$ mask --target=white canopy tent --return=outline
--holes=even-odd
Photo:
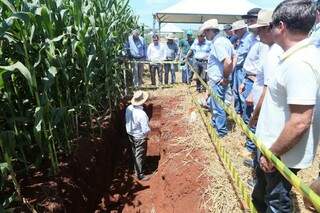
[[[162,23],[202,23],[209,19],[216,18],[219,22],[224,24],[233,22],[241,19],[241,15],[247,14],[247,11],[258,6],[246,0],[187,0],[182,0],[174,5],[173,5],[166,9],[158,12],[154,14],[154,24],[155,26],[155,20],[159,22],[159,29]]]
[[[174,24],[172,23],[168,23],[164,25],[161,29],[161,33],[183,33],[184,31]]]

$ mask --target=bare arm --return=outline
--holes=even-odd
[[[314,105],[289,105],[291,114],[289,119],[277,140],[276,141],[272,146],[270,149],[276,156],[280,156],[284,154],[294,147],[300,141],[304,134],[310,127],[312,120],[314,109]]]
[[[231,73],[232,73],[233,69],[233,58],[225,58],[223,62],[224,68],[223,72],[223,76],[224,78],[228,78]]]

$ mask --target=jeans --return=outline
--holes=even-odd
[[[191,83],[193,75],[193,73],[189,65],[188,66],[186,62],[183,66],[182,71],[182,81],[183,83],[187,83],[187,84]],[[188,61],[190,64],[191,66],[192,64],[192,59],[188,59]]]
[[[265,173],[258,165],[256,171],[257,182],[252,193],[252,200],[258,212],[267,213],[289,213],[293,212],[293,203],[291,198],[290,193],[292,186],[277,170],[273,172],[269,173]],[[290,169],[295,175],[299,170],[297,169]]]
[[[203,80],[206,82],[206,74],[205,70],[207,69],[207,62],[205,61],[201,61],[195,60],[194,64],[194,68],[195,70],[201,78]],[[197,79],[196,82],[196,87],[197,91],[201,91],[203,88],[203,87],[199,79]]]
[[[138,178],[143,177],[144,173],[144,167],[146,154],[147,148],[146,138],[141,139],[137,139],[130,135],[128,135],[130,143],[134,161],[134,169],[137,176]]]
[[[244,82],[244,88],[242,94],[241,94],[243,106],[243,111],[242,118],[246,125],[247,123],[247,126],[249,122],[254,108],[253,109],[253,105],[247,105],[245,100],[248,97],[252,90],[253,84],[254,83],[251,79],[245,78],[243,84]],[[256,147],[254,143],[248,138],[247,139],[245,145],[248,151],[253,152],[257,151],[256,150]],[[255,132],[255,128],[250,128],[250,129],[254,134]]]
[[[212,98],[210,98],[210,108],[212,111],[212,124],[215,128],[220,138],[226,135],[228,131],[227,126],[227,117],[226,113],[222,107]],[[209,84],[213,92],[223,101],[225,100],[225,96],[228,88],[228,85],[225,85],[225,86],[218,83],[214,83],[209,81]]]
[[[156,85],[156,73],[157,71],[159,83],[161,84],[163,83],[162,76],[163,76],[162,71],[162,65],[160,64],[151,64],[150,67],[151,83],[152,85]]]
[[[239,91],[239,88],[242,83],[244,79],[244,76],[242,67],[236,67],[233,73],[232,74],[232,87],[234,98],[234,104],[235,110],[238,114],[242,114],[243,110],[243,103],[241,99],[241,95]]]
[[[142,86],[141,85],[143,81],[142,82],[144,68],[144,64],[142,63],[132,63],[131,65],[133,73],[133,86],[136,87]],[[139,60],[136,61],[139,62]]]
[[[164,80],[166,85],[167,83],[168,85],[168,76],[170,70],[171,73],[171,83],[174,84],[176,80],[176,78],[175,73],[178,68],[177,64],[164,64],[165,73],[165,77],[164,75],[165,79]]]

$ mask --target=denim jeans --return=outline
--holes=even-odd
[[[131,64],[133,75],[133,85],[134,87],[138,87],[141,86],[141,85],[143,81],[142,82],[144,68],[144,64],[142,63],[133,63]],[[138,59],[137,61],[139,61]]]
[[[194,64],[194,68],[195,70],[201,78],[203,80],[206,82],[206,74],[205,70],[207,69],[207,62],[205,61],[199,61],[195,60]],[[203,87],[199,79],[197,79],[196,82],[196,87],[197,91],[201,91],[203,88]]]
[[[243,111],[242,118],[246,125],[247,123],[247,126],[249,122],[254,108],[253,109],[253,105],[247,105],[245,100],[248,97],[252,90],[253,86],[253,81],[247,78],[245,78],[243,82],[244,83],[244,87],[243,91],[241,95],[243,105]],[[247,139],[245,145],[245,146],[249,152],[254,152],[256,151],[256,147],[254,143],[248,138]],[[255,132],[255,128],[250,128],[250,129],[254,134]]]
[[[183,66],[182,71],[182,81],[183,83],[187,83],[187,84],[191,83],[193,74],[191,69],[189,65],[188,66],[186,62]],[[192,64],[192,59],[189,59],[188,61],[190,64],[191,66]]]
[[[228,131],[227,126],[227,117],[226,113],[222,107],[212,98],[210,98],[210,103],[211,101],[210,108],[212,111],[212,124],[215,128],[219,136],[222,137],[226,135]],[[225,85],[225,86],[218,83],[214,83],[209,81],[209,84],[214,93],[221,99],[224,101],[225,100],[225,96],[228,88],[228,85]]]
[[[168,75],[170,71],[171,74],[171,82],[172,84],[175,83],[176,79],[175,72],[176,72],[178,68],[177,64],[164,64],[165,74],[164,78],[165,77],[164,81],[166,85],[167,83],[168,85],[168,80],[169,76]]]
[[[267,213],[289,213],[293,212],[293,203],[291,198],[290,193],[292,186],[277,170],[271,173],[266,173],[257,165],[256,172],[257,182],[254,188],[252,195],[252,200],[258,212]],[[299,170],[297,169],[290,169],[295,175]]]
[[[236,67],[233,73],[232,74],[232,87],[234,98],[234,104],[235,110],[238,114],[242,114],[243,110],[243,103],[241,99],[241,95],[239,91],[239,88],[242,83],[244,79],[243,68],[241,67]]]
[[[162,73],[162,65],[160,64],[151,64],[150,67],[151,83],[152,85],[156,85],[156,71],[158,75],[159,84],[162,84],[163,80],[162,79],[163,74]]]

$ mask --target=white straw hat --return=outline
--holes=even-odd
[[[216,19],[210,19],[206,21],[201,25],[200,30],[199,30],[201,34],[206,30],[209,29],[219,29],[219,27],[218,20]]]
[[[166,38],[166,39],[170,40],[174,40],[175,38],[174,34],[171,33],[167,35]]]
[[[232,24],[232,28],[231,31],[233,31],[245,28],[247,27],[247,25],[244,20],[239,20],[235,22]]]
[[[257,23],[249,26],[249,28],[257,28],[262,27],[269,26],[272,21],[272,18],[273,12],[269,10],[261,10],[258,14]]]
[[[134,94],[132,99],[131,100],[132,105],[137,106],[144,104],[147,100],[149,96],[148,92],[146,92],[139,90],[140,91],[136,91]]]

